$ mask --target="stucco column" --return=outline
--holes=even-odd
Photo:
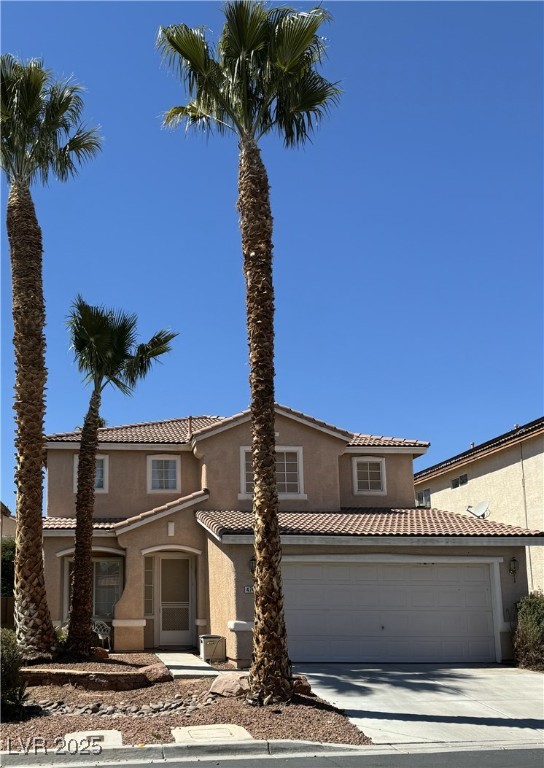
[[[198,647],[198,637],[202,634],[209,632],[209,619],[205,618],[209,616],[208,595],[208,572],[205,553],[196,556],[196,581],[197,585],[196,604],[196,639]]]
[[[144,629],[146,621],[143,615],[144,611],[144,560],[139,550],[134,547],[128,547],[121,534],[118,538],[120,545],[126,548],[125,569],[125,587],[120,600],[115,604],[113,621],[114,633],[114,650],[144,650]]]

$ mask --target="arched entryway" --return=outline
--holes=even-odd
[[[157,548],[150,548],[142,552],[144,559],[144,613],[148,627],[146,634],[146,645],[156,647],[186,647],[195,645],[196,573],[196,554],[201,554],[183,549],[168,550]]]

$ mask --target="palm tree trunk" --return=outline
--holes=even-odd
[[[253,662],[250,671],[251,702],[261,704],[290,700],[292,694],[292,679],[284,617],[281,572],[281,550],[278,519],[278,499],[275,468],[274,353],[274,296],[272,274],[272,218],[270,206],[268,177],[257,146],[252,140],[241,141],[239,161],[238,200],[246,285],[247,326],[249,343],[252,437],[252,463],[254,483],[253,504],[256,567],[254,586]]]
[[[89,656],[92,642],[93,584],[92,545],[96,463],[98,444],[99,412],[101,401],[101,390],[95,387],[92,393],[88,411],[85,418],[81,434],[77,479],[75,548],[71,592],[67,647],[70,652],[79,657],[85,658]]]
[[[24,657],[27,661],[50,659],[56,640],[46,597],[43,558],[43,536],[42,515],[43,493],[43,470],[45,463],[44,427],[46,370],[45,363],[45,310],[42,279],[42,238],[29,188],[13,182],[10,189],[7,206],[7,228],[10,246],[14,332],[15,376],[16,447],[17,461],[15,480],[17,488],[17,519],[15,573],[15,621],[17,641]]]

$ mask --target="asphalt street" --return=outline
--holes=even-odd
[[[420,753],[416,751],[408,753],[390,752],[379,754],[372,754],[370,750],[358,754],[318,755],[258,755],[219,757],[176,758],[166,761],[159,761],[165,766],[174,765],[180,768],[238,768],[252,768],[258,766],[273,768],[542,768],[544,761],[544,747],[537,748],[533,747],[525,748],[516,747],[511,749],[467,749],[452,751],[444,751],[441,747],[435,752]],[[96,766],[103,768],[142,768],[151,764],[149,762],[111,761],[106,760],[87,763],[87,767]],[[24,764],[37,768],[41,764],[32,760]],[[62,762],[63,768],[70,768],[71,764]],[[74,764],[81,768],[82,763]]]

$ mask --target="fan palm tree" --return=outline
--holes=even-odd
[[[203,30],[178,24],[159,29],[158,45],[163,55],[177,70],[188,94],[189,103],[171,108],[165,115],[166,126],[186,125],[237,137],[239,151],[238,200],[246,291],[246,304],[250,370],[254,533],[256,562],[254,592],[253,662],[250,670],[251,702],[260,704],[288,700],[292,694],[292,679],[284,620],[281,575],[281,552],[278,522],[278,500],[275,471],[274,355],[274,298],[272,274],[272,220],[267,172],[261,157],[259,142],[266,134],[278,133],[288,148],[304,142],[340,94],[338,87],[324,79],[317,71],[325,51],[324,40],[317,34],[321,25],[330,15],[321,7],[300,13],[286,7],[272,8],[253,0],[237,0],[224,5],[225,22],[216,50],[206,39]]]
[[[96,154],[100,147],[100,139],[95,129],[86,130],[80,122],[83,106],[80,86],[68,81],[54,83],[51,73],[36,59],[23,64],[10,54],[2,54],[0,63],[1,83],[1,163],[10,186],[7,204],[7,228],[10,247],[15,364],[16,455],[17,519],[15,585],[15,617],[17,641],[26,660],[48,658],[55,643],[55,636],[46,600],[42,548],[43,471],[45,454],[44,429],[46,369],[45,364],[45,309],[42,280],[42,237],[30,190],[36,179],[46,184],[50,174],[63,181],[76,174],[79,164]]]
[[[110,384],[126,395],[132,394],[139,380],[144,379],[156,360],[171,349],[170,342],[179,334],[163,330],[157,331],[147,343],[136,344],[137,316],[88,304],[77,295],[67,322],[75,357],[79,370],[85,374],[84,382],[92,384],[90,401],[81,432],[77,479],[75,549],[67,643],[67,647],[74,655],[85,658],[89,655],[92,638],[91,624],[93,599],[92,548],[94,493],[98,431],[102,422],[99,412],[103,390]]]

